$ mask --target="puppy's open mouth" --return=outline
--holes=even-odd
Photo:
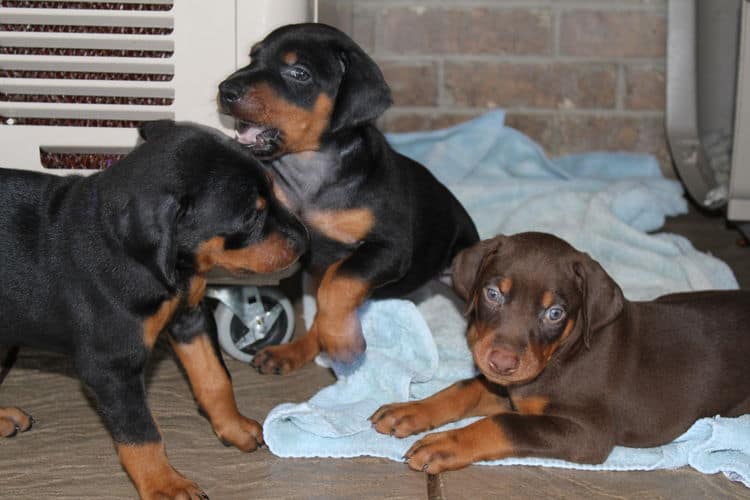
[[[280,142],[280,131],[275,128],[262,126],[251,122],[238,120],[236,123],[236,140],[250,149],[252,153],[258,156],[270,156],[278,149]]]

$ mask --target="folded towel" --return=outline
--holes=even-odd
[[[717,288],[738,288],[732,272],[723,262],[695,250],[687,240],[677,235],[644,233],[660,228],[665,217],[687,211],[680,184],[662,177],[657,163],[652,156],[620,153],[591,153],[547,160],[540,147],[524,135],[503,125],[503,112],[495,111],[463,124],[440,131],[388,135],[396,149],[428,166],[456,195],[473,217],[482,238],[531,230],[552,232],[592,255],[617,280],[630,300],[646,300],[670,292]],[[444,285],[434,282],[413,297],[419,306],[404,300],[372,301],[361,308],[360,315],[368,349],[356,366],[333,366],[338,380],[303,404],[282,404],[271,411],[264,424],[264,436],[273,454],[291,457],[346,457],[366,455],[399,459],[419,436],[401,439],[375,433],[367,419],[381,404],[427,397],[458,380],[475,376],[475,369],[464,338],[465,320]],[[674,443],[657,448],[639,449],[617,448],[603,465],[589,466],[545,459],[508,459],[491,464],[519,463],[593,469],[626,470],[679,467],[688,464],[702,471],[732,473],[747,484],[750,479],[750,426],[746,417],[735,419],[703,419]],[[444,427],[451,428],[468,425],[469,419]],[[307,317],[314,302],[307,300],[305,307]]]

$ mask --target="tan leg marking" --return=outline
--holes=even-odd
[[[143,336],[144,342],[148,349],[151,349],[155,343],[159,335],[164,329],[172,318],[180,302],[180,296],[177,295],[172,298],[163,302],[160,306],[156,313],[146,319],[143,323]]]
[[[187,301],[188,306],[192,308],[198,305],[202,300],[205,294],[207,283],[207,279],[201,276],[197,275],[190,280],[190,286]]]
[[[262,429],[258,423],[241,415],[237,407],[230,379],[219,361],[209,338],[205,335],[200,335],[187,344],[172,340],[172,345],[189,378],[193,393],[199,405],[208,416],[214,431],[221,440],[229,443],[241,450],[247,452],[255,450],[259,445],[263,444]]]
[[[334,360],[347,363],[355,360],[357,356],[365,351],[365,344],[356,310],[366,299],[370,292],[369,284],[359,279],[340,275],[338,271],[343,261],[340,261],[328,268],[324,274],[317,292],[317,304],[318,308],[313,327],[317,330],[318,338],[321,350],[329,354]]]
[[[158,499],[197,499],[206,497],[197,484],[185,478],[172,467],[167,458],[163,442],[136,445],[116,444],[121,463],[135,485],[141,499],[145,500]]]
[[[267,347],[257,354],[251,364],[263,374],[287,374],[309,362],[322,350],[338,361],[351,362],[365,349],[365,345],[356,311],[369,294],[369,288],[366,283],[356,279],[337,275],[337,271],[343,261],[339,261],[327,269],[319,284],[316,296],[318,310],[310,330],[303,336],[288,344]]]
[[[414,470],[435,474],[447,470],[453,470],[463,468],[477,461],[504,458],[513,454],[513,446],[506,434],[499,424],[491,418],[484,418],[466,427],[454,430],[429,434],[415,443],[405,454],[408,466]]]
[[[511,411],[508,399],[497,394],[492,390],[486,380],[480,377],[456,383],[428,398],[418,401],[388,404],[378,409],[370,418],[376,431],[401,438],[429,430],[467,417],[492,415]]]

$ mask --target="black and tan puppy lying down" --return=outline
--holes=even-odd
[[[464,428],[426,435],[409,449],[405,456],[410,468],[431,473],[461,468],[477,461],[514,457],[556,458],[581,463],[603,463],[615,445],[649,447],[665,444],[680,436],[699,418],[717,415],[732,417],[750,412],[750,291],[709,291],[666,295],[650,302],[630,302],[598,263],[555,236],[539,233],[524,233],[485,240],[457,255],[453,265],[454,289],[468,304],[469,325],[467,339],[480,374],[476,379],[461,381],[425,400],[384,405],[371,418],[376,431],[402,438],[471,416],[485,417]]]

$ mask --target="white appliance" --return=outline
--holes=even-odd
[[[233,124],[218,114],[216,101],[217,87],[223,77],[247,63],[250,46],[276,27],[317,18],[317,2],[308,0],[122,0],[112,3],[71,0],[56,0],[57,7],[68,4],[71,8],[48,8],[49,2],[28,0],[5,2],[15,7],[0,5],[0,166],[36,170],[44,169],[42,157],[50,167],[61,166],[67,155],[67,166],[101,163],[103,156],[124,154],[136,144],[137,134],[133,122],[165,118],[194,121],[231,130]],[[55,168],[46,171],[65,173],[71,170]]]

